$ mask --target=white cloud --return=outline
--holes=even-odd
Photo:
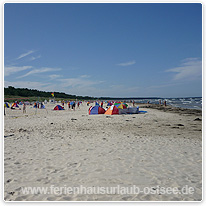
[[[32,50],[30,51],[29,51],[20,55],[20,56],[16,58],[18,60],[27,56],[35,52]]]
[[[7,76],[8,76],[15,73],[29,69],[33,68],[31,67],[33,66],[19,66],[21,67],[13,66],[5,66],[5,68],[4,75]]]
[[[36,69],[35,69],[19,77],[16,78],[22,78],[30,75],[42,73],[53,71],[58,71],[62,69],[58,68],[50,68],[44,67],[46,68]]]
[[[98,85],[104,82],[105,81],[101,81],[89,80],[89,76],[83,75],[82,75],[79,77],[73,78],[57,79],[58,83],[56,85],[56,89],[59,88],[59,91],[62,91],[68,94],[83,95],[88,96],[86,95],[93,96],[99,94],[99,88],[96,86]]]
[[[166,70],[166,72],[171,72],[176,73],[173,79],[174,80],[194,80],[201,77],[202,73],[202,61],[197,58],[188,58],[183,60],[180,66],[170,69]]]
[[[64,87],[76,87],[78,86],[79,88],[83,88],[93,85],[102,83],[104,81],[98,81],[86,80],[80,77],[76,78],[72,78],[64,79],[59,79],[60,83],[61,81],[61,86]]]
[[[125,94],[125,98],[127,96],[134,96],[138,92],[140,91],[140,87],[136,86],[133,86],[129,87],[125,85],[121,84],[119,85],[111,85],[108,90],[107,92],[110,93],[108,92],[112,92],[113,96],[117,96],[121,97],[122,95],[124,96]]]
[[[99,95],[99,91],[103,91],[96,86],[96,85],[100,84],[104,81],[95,81],[86,79],[79,77],[76,78],[58,79],[57,79],[53,82],[45,83],[39,82],[19,81],[13,82],[5,81],[4,84],[5,87],[12,86],[16,87],[17,88],[22,88],[37,89],[43,91],[53,91],[64,92],[68,94],[91,96]],[[54,73],[53,75],[49,75],[55,77],[57,76]]]
[[[77,86],[66,88],[65,89],[66,93],[74,94],[77,95],[88,96],[99,97],[103,96],[112,97],[129,97],[134,96],[141,91],[140,88],[135,86],[127,87],[124,85],[110,85],[112,86],[107,85],[106,87],[101,87],[101,83],[103,83],[104,82],[100,81],[92,85],[84,84],[81,86]]]
[[[117,64],[119,66],[126,66],[133,65],[137,62],[134,60],[132,61],[131,61],[123,63]]]
[[[80,78],[89,78],[91,76],[87,75],[81,75]]]
[[[56,79],[60,77],[62,77],[62,75],[59,75],[53,74],[48,76],[52,79],[50,80]]]
[[[41,55],[34,57],[33,55],[30,59],[30,61],[31,61],[35,60],[41,57]]]
[[[146,87],[146,89],[156,89],[160,88],[171,87],[183,84],[182,82],[177,82],[179,83],[175,82],[175,84],[173,80],[173,83],[164,84],[160,85],[154,85]]]
[[[4,81],[4,85],[5,87],[12,86],[18,88],[23,88],[36,89],[45,91],[44,90],[45,86],[51,84],[49,83],[36,82],[24,81],[20,81],[14,82]]]
[[[186,58],[182,60],[183,64],[191,61],[195,61],[199,59],[197,58]]]

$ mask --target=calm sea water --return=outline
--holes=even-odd
[[[162,99],[161,98],[162,104],[165,99],[167,103],[167,105],[170,105],[176,107],[192,109],[198,109],[202,110],[202,97],[193,97],[191,98],[172,98]],[[149,101],[154,104],[158,104],[160,99],[137,99],[139,100],[135,100],[135,102],[143,103],[147,103]]]

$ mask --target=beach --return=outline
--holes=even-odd
[[[75,111],[69,110],[65,105],[65,110],[53,112],[54,104],[46,104],[46,109],[35,109],[28,104],[25,115],[22,110],[12,110],[6,107],[6,116],[4,116],[4,200],[9,201],[202,201],[202,114],[196,110],[176,109],[170,107],[147,105],[140,105],[140,110],[147,111],[147,113],[127,115],[88,115],[88,107],[84,101]],[[45,194],[23,194],[22,188],[29,187],[42,187],[46,188],[63,187],[118,187],[133,187],[134,185],[142,190],[149,187],[153,193],[139,192],[139,194],[93,194],[56,194],[51,194],[51,190]],[[180,190],[185,187],[194,189],[193,194],[185,194],[181,192],[177,194],[165,194],[158,189],[171,187]]]

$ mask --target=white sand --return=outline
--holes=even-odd
[[[107,115],[88,115],[88,108],[85,103],[79,110],[73,111],[52,111],[53,105],[46,105],[47,109],[38,110],[36,115],[34,107],[28,106],[26,115],[21,111],[6,109],[6,114],[4,124],[5,128],[4,147],[4,160],[5,200],[10,201],[54,201],[87,201],[148,201],[152,200],[157,201],[165,200],[178,201],[188,201],[192,200],[199,201],[202,199],[202,142],[201,121],[193,121],[198,116],[192,115],[165,112],[152,109],[141,109],[149,112],[145,114],[121,115],[105,116]],[[145,187],[153,187],[153,191],[157,191],[158,187],[177,187],[180,189],[187,185],[194,188],[194,194],[128,194],[52,194],[23,194],[21,188],[28,187],[50,187],[52,184],[55,187],[77,187],[81,185],[85,187],[114,187],[118,185],[128,187],[135,185],[141,189]]]

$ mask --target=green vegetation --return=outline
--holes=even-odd
[[[46,99],[49,100],[49,98],[52,98],[51,94],[52,92],[39,91],[39,90],[24,88],[15,88],[11,86],[7,87],[9,88],[4,88],[4,96],[5,100],[14,99],[22,100],[27,101],[38,101],[36,100],[42,101]],[[54,92],[55,98],[57,100],[69,99],[72,100],[90,100],[95,99],[94,97],[84,96],[79,96],[66,94],[62,92]]]
[[[52,98],[51,92],[40,91],[35,89],[21,88],[15,88],[11,86],[7,87],[9,88],[4,88],[4,97],[5,101],[11,102],[16,100],[21,101],[28,101],[32,102],[33,101],[44,101],[46,98],[47,100],[47,101]],[[150,97],[144,98],[138,97],[140,98],[135,97],[125,98],[103,97],[96,98],[98,97],[80,96],[72,95],[61,92],[54,92],[55,99],[56,101],[67,100],[97,100],[95,99],[104,100],[121,100],[148,99],[146,98],[152,99],[156,99],[161,97]]]

